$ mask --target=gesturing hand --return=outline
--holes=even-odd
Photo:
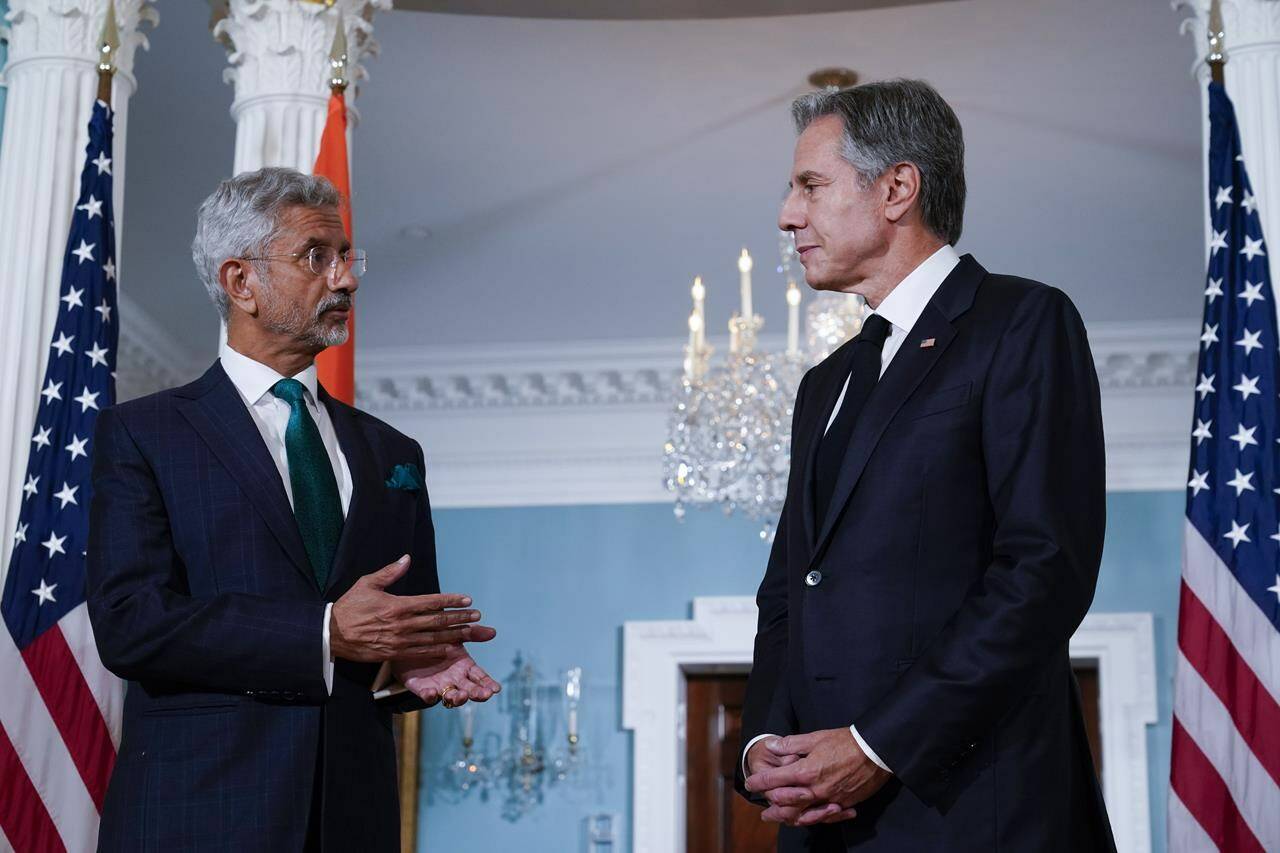
[[[359,579],[332,607],[330,621],[330,652],[336,658],[365,662],[378,662],[394,658],[439,657],[446,654],[451,647],[463,642],[485,642],[497,634],[492,628],[474,624],[479,618],[479,613],[472,610],[448,610],[469,607],[471,598],[460,594],[401,596],[386,593],[386,588],[404,575],[410,564],[410,556],[406,555],[397,561]]]
[[[456,707],[469,701],[484,702],[501,690],[500,684],[488,675],[470,656],[461,645],[450,646],[444,656],[423,664],[403,664],[395,666],[396,675],[406,688],[423,700],[429,707],[441,701],[448,707]]]
[[[890,774],[871,761],[858,745],[848,728],[839,728],[780,738],[770,738],[758,744],[779,758],[794,756],[799,758],[785,765],[755,770],[745,783],[748,790],[763,794],[771,805],[762,813],[762,819],[794,826],[802,826],[846,820],[855,816],[854,805],[870,797],[888,781]]]

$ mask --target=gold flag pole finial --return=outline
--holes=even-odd
[[[115,60],[120,43],[114,0],[107,0],[106,13],[98,48],[99,52],[98,70],[99,74],[98,98],[109,105],[111,101],[112,79],[116,69]]]
[[[1207,60],[1210,70],[1212,82],[1224,85],[1224,66],[1227,60],[1224,48],[1224,34],[1220,4],[1220,0],[1211,0],[1208,19],[1208,33],[1209,51]]]
[[[329,85],[332,90],[339,93],[344,92],[348,84],[347,70],[348,56],[348,46],[343,18],[340,11],[337,16],[337,22],[329,58],[331,70]]]

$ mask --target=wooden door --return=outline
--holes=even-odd
[[[745,673],[687,675],[687,750],[686,853],[772,853],[776,847],[777,825],[760,821],[761,808],[749,803],[734,791],[736,764],[739,760],[741,715],[745,698],[747,677]]]

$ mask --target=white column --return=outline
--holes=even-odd
[[[88,137],[87,129],[97,91],[97,49],[108,0],[10,0],[5,20],[9,30],[8,59],[2,73],[7,92],[5,123],[0,150],[0,325],[0,579],[7,567],[17,515],[20,474],[25,468],[41,382],[57,310],[62,261]],[[120,39],[113,93],[115,124],[113,171],[117,241],[121,236],[128,101],[137,86],[132,71],[136,48],[148,44],[140,23],[159,21],[148,0],[115,0]]]
[[[350,103],[357,88],[366,75],[360,60],[377,52],[377,43],[372,37],[372,19],[375,11],[391,9],[391,0],[336,0],[332,6],[312,0],[215,0],[214,37],[227,46],[229,67],[223,77],[236,88],[231,112],[237,126],[233,172],[237,174],[267,166],[288,166],[309,173],[313,166],[326,118],[329,93],[329,55],[340,13],[348,41],[348,71],[349,133],[358,121],[358,115]]]
[[[1280,3],[1273,0],[1221,0],[1222,25],[1227,61],[1224,68],[1225,88],[1235,107],[1245,162],[1258,205],[1268,252],[1273,286],[1280,287],[1280,194],[1280,93]],[[1208,122],[1207,84],[1209,80],[1207,31],[1210,0],[1181,0],[1174,5],[1193,14],[1183,23],[1183,31],[1192,35],[1196,58],[1192,70],[1201,89],[1202,107],[1204,165],[1206,185],[1204,204],[1207,230],[1208,226],[1207,168]]]

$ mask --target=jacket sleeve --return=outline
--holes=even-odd
[[[855,721],[859,732],[895,773],[924,803],[937,804],[948,789],[951,770],[991,733],[998,719],[1055,654],[1061,653],[1092,603],[1105,529],[1105,457],[1098,383],[1083,324],[1070,299],[1054,288],[1032,289],[1017,305],[997,347],[982,396],[982,442],[988,492],[994,515],[993,556],[983,575],[936,638],[884,698]]]
[[[786,666],[788,651],[788,604],[787,571],[789,506],[784,503],[764,577],[757,592],[758,627],[754,645],[752,670],[749,677],[743,711],[738,756],[753,738],[765,733],[783,736],[795,733],[796,723],[789,694]],[[764,799],[745,791],[742,760],[736,761],[735,785],[740,794],[753,802],[762,803]],[[805,385],[802,379],[793,413],[793,437]],[[791,476],[796,476],[796,467],[793,462]]]
[[[182,561],[173,544],[168,513],[154,473],[117,410],[108,408],[99,414],[95,433],[86,584],[88,609],[99,652],[105,666],[119,677],[135,681],[165,681],[214,692],[262,692],[324,701],[327,695],[321,666],[324,602],[282,601],[235,592],[197,598],[190,595]]]

